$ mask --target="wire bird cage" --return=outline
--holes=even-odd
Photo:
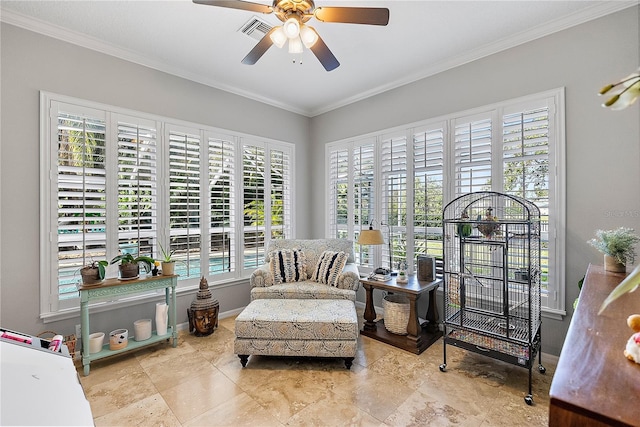
[[[444,256],[443,274],[444,282],[444,361],[440,368],[443,373],[446,369],[446,346],[451,345],[527,368],[529,372],[529,387],[525,402],[532,405],[532,367],[535,356],[539,355],[539,372],[544,373],[540,355],[541,301],[541,221],[539,208],[533,203],[520,197],[494,192],[474,192],[458,197],[445,207],[443,213]]]

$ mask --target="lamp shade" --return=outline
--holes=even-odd
[[[371,228],[367,230],[362,230],[358,238],[358,244],[363,245],[375,245],[384,244],[384,239],[382,234],[380,230],[376,230]]]
[[[300,30],[300,37],[304,45],[309,49],[315,44],[318,39],[317,33],[311,28],[305,25],[301,25]]]
[[[288,39],[282,27],[278,27],[271,35],[270,37],[272,41],[278,48],[282,48]]]
[[[289,53],[298,54],[303,52],[303,45],[301,40],[299,36],[294,38],[289,38],[289,46],[288,51]]]
[[[298,36],[300,32],[300,24],[297,19],[296,19],[292,17],[288,19],[284,22],[283,28],[285,33],[288,38],[293,38],[298,37]]]

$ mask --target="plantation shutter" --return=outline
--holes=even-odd
[[[49,301],[56,308],[66,308],[71,306],[71,300],[78,297],[76,285],[81,283],[79,269],[89,263],[105,259],[107,247],[106,234],[106,178],[105,157],[107,153],[106,144],[106,126],[104,114],[98,111],[88,111],[84,113],[73,106],[61,105],[56,117],[57,145],[52,144],[56,154],[55,174],[57,183],[54,187],[57,203],[57,225],[55,235],[57,242],[54,254],[57,258],[56,271],[51,282],[56,284],[55,295],[58,297]]]
[[[414,224],[414,255],[430,255],[438,257],[443,257],[442,234],[442,215],[444,196],[444,155],[445,125],[441,124],[415,129],[413,134],[414,200],[413,220]]]
[[[376,200],[375,193],[375,144],[370,142],[357,145],[353,149],[353,198],[354,214],[355,242],[358,238],[361,230],[367,230],[374,217],[375,204]],[[356,245],[356,261],[363,265],[374,267],[373,247],[364,245],[362,246]],[[338,237],[348,238],[346,234]],[[375,227],[379,227],[378,223]]]
[[[270,172],[271,177],[270,188],[271,214],[271,220],[270,227],[272,239],[283,238],[291,238],[292,231],[290,218],[291,206],[291,188],[290,184],[291,180],[291,159],[289,153],[282,150],[274,149],[270,149]]]
[[[235,260],[236,241],[235,236],[235,170],[234,166],[236,155],[232,136],[208,136],[209,165],[208,171],[210,214],[208,272],[212,275],[217,275],[236,271]]]
[[[266,184],[265,175],[265,148],[257,145],[243,145],[243,201],[244,223],[243,231],[244,251],[244,260],[243,265],[244,269],[251,269],[256,268],[264,262],[265,228],[265,207],[266,193],[265,188]]]
[[[454,198],[466,193],[491,190],[492,169],[491,165],[492,125],[491,117],[487,114],[479,117],[455,119],[454,126]]]
[[[549,223],[550,214],[554,209],[553,202],[556,198],[552,193],[554,186],[554,175],[550,173],[550,165],[553,139],[550,133],[550,125],[553,113],[553,100],[545,99],[505,109],[502,118],[502,187],[499,191],[524,198],[536,204],[540,210],[541,216],[541,282],[543,293],[543,305],[548,305],[548,299],[556,289],[558,280],[553,280],[554,268],[550,268],[556,254],[555,239],[550,240]]]
[[[118,182],[118,249],[120,253],[130,253],[135,257],[143,255],[153,257],[157,230],[158,181],[157,172],[157,132],[152,123],[147,123],[134,119],[128,120],[124,118],[117,121]]]
[[[382,175],[384,189],[383,216],[386,226],[381,227],[386,236],[388,244],[383,251],[384,260],[382,264],[387,265],[392,269],[397,268],[398,261],[406,261],[407,203],[407,135],[383,135],[382,140],[381,153]]]
[[[339,238],[346,235],[349,218],[349,193],[348,189],[349,183],[349,149],[335,150],[329,153],[329,206],[330,228],[330,237]]]
[[[200,153],[201,138],[198,131],[189,129],[183,130],[176,127],[168,127],[169,155],[169,222],[170,250],[174,251],[174,258],[180,262],[176,264],[176,274],[180,274],[180,279],[195,278],[201,277],[201,245],[202,237],[201,233],[200,192],[201,188]]]

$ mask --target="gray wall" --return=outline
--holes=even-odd
[[[628,226],[640,231],[640,105],[636,104],[626,110],[614,112],[599,106],[604,100],[596,95],[601,87],[635,71],[640,63],[639,10],[635,7],[563,31],[441,73],[313,118],[311,125],[312,157],[323,157],[326,143],[492,103],[564,86],[566,90],[566,111],[567,179],[566,196],[567,210],[566,239],[566,280],[567,288],[566,311],[572,313],[571,303],[578,295],[577,281],[584,275],[588,263],[602,263],[601,255],[585,243],[596,230]],[[543,319],[543,352],[559,355],[570,320],[568,315],[563,321]],[[325,172],[322,164],[314,163],[311,194],[324,194]],[[323,235],[326,211],[317,206],[312,211],[313,235]],[[632,214],[620,216],[610,215],[609,212]]]
[[[602,100],[595,95],[600,87],[635,70],[640,62],[639,11],[635,7],[514,48],[310,119],[269,106],[5,24],[1,24],[1,59],[0,233],[0,325],[31,333],[51,329],[71,334],[78,317],[45,325],[39,318],[38,256],[39,252],[39,90],[43,90],[289,142],[296,143],[296,222],[298,238],[323,237],[326,211],[324,204],[325,182],[323,163],[309,160],[324,157],[324,145],[329,142],[559,87],[566,86],[567,194],[566,260],[567,312],[578,292],[576,284],[590,262],[601,263],[601,256],[585,243],[597,228],[630,226],[640,230],[640,105],[616,113],[600,107]],[[107,331],[151,314],[151,303],[92,316],[94,329]],[[543,329],[543,351],[556,355],[560,352],[570,317],[561,322],[545,319]],[[223,312],[240,308],[248,302],[248,284],[213,289]],[[186,310],[193,298],[192,293],[179,297],[178,322],[186,322]],[[632,212],[630,216],[618,217],[607,213]],[[358,300],[365,301],[361,290]]]
[[[296,144],[296,196],[299,203],[295,211],[298,236],[310,237],[309,178],[306,172],[309,166],[309,118],[151,69],[2,23],[1,28],[1,144],[0,191],[2,203],[0,215],[1,227],[0,251],[3,255],[0,273],[0,323],[3,327],[36,334],[44,330],[53,330],[66,334],[75,333],[75,324],[79,323],[79,315],[72,319],[45,324],[39,319],[39,179],[39,90],[47,91],[93,101],[292,143]],[[92,331],[109,331],[127,324],[131,330],[134,319],[151,316],[154,310],[152,302],[92,316]],[[249,300],[249,285],[245,282],[234,286],[226,286],[212,290],[222,313],[245,306]],[[178,323],[187,321],[186,311],[195,293],[179,296]]]

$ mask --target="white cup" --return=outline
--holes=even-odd
[[[100,352],[102,350],[105,334],[102,332],[96,332],[98,333],[93,333],[89,335],[89,353],[91,354]]]
[[[141,319],[134,322],[134,339],[137,341],[142,341],[146,340],[150,338],[152,333],[152,319]]]

